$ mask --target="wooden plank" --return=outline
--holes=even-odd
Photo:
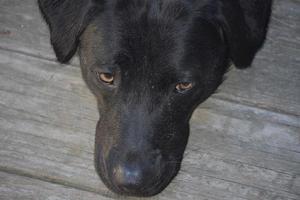
[[[112,198],[106,197],[90,192],[79,190],[72,188],[59,185],[30,178],[16,175],[3,172],[0,172],[0,200],[7,200],[11,199],[18,200],[46,200],[44,199],[53,200],[81,200],[85,199],[90,200],[107,200]]]
[[[111,194],[101,182],[94,171],[93,166],[93,150],[94,128],[98,117],[95,100],[86,87],[82,80],[79,68],[70,66],[59,66],[53,62],[11,52],[0,50],[0,135],[1,139],[0,152],[0,169],[6,171],[17,173],[101,194],[111,197]],[[287,115],[219,100],[211,99],[196,110],[191,121],[191,136],[181,172],[167,189],[156,198],[161,199],[220,199],[299,199],[299,168],[300,164],[299,141],[299,118],[292,115]],[[254,129],[258,126],[264,128]]]
[[[11,1],[7,0],[1,0],[0,13],[0,27],[1,36],[0,34],[1,47],[11,49],[18,51],[43,57],[48,58],[54,59],[53,51],[50,46],[49,36],[48,29],[44,23],[42,18],[38,10],[37,1],[33,0],[21,1],[23,0],[15,0]]]
[[[300,21],[300,5],[299,1],[291,0],[274,0],[274,9],[267,43],[254,62],[253,67],[242,71],[234,69],[227,74],[228,78],[219,90],[220,92],[213,97],[268,109],[293,115],[300,116],[300,91],[299,93],[300,83],[299,79],[300,73],[299,50],[300,40],[298,34],[300,31],[297,22]],[[47,59],[55,59],[54,55],[49,43],[49,34],[46,26],[40,16],[35,0],[29,0],[25,1],[21,0],[2,0],[0,10],[0,25],[1,29],[0,42],[0,48],[15,51],[21,52],[28,55],[35,56]],[[78,60],[76,57],[72,64],[78,65]]]
[[[19,0],[0,0],[0,47],[6,49],[21,52],[28,55],[40,57],[45,59],[49,59],[54,60],[56,59],[52,48],[50,44],[50,37],[48,28],[45,23],[42,17],[38,8],[36,0],[25,0],[27,1]],[[71,63],[78,65],[79,62],[77,56]]]
[[[300,29],[299,25],[300,17],[300,2],[293,0],[274,0],[273,12],[270,26],[266,42],[262,50],[258,54],[251,68],[244,70],[233,70],[228,73],[228,78],[220,89],[220,93],[216,95],[222,99],[228,99],[256,105],[256,106],[290,114],[300,115],[300,91],[299,93],[300,83],[299,79],[300,75],[300,62],[299,58],[300,52],[300,40],[299,35]]]

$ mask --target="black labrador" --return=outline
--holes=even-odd
[[[44,17],[50,28],[52,44],[58,60],[63,63],[68,62],[78,49],[80,58],[83,77],[88,86],[97,98],[99,111],[101,116],[96,129],[95,154],[95,164],[98,174],[106,185],[113,191],[120,194],[139,196],[149,196],[157,194],[164,189],[179,171],[189,134],[189,120],[194,109],[211,95],[222,82],[224,74],[232,62],[238,68],[245,68],[250,66],[255,54],[262,46],[265,39],[271,11],[272,0],[85,0],[39,0],[39,5]]]

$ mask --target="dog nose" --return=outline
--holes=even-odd
[[[139,190],[147,179],[148,174],[145,169],[144,170],[142,166],[138,166],[137,164],[126,164],[122,166],[120,165],[119,165],[113,170],[114,178],[115,185],[120,189],[126,192],[127,191],[135,191]]]
[[[126,160],[120,161],[115,162],[112,166],[111,180],[114,186],[118,189],[120,193],[138,195],[143,194],[144,190],[151,186],[157,181],[154,179],[159,177],[161,156],[157,156],[157,154],[150,156],[145,156],[148,158],[142,157],[137,155],[133,156],[133,154],[126,154]]]

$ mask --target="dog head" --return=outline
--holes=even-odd
[[[271,1],[227,1],[207,0],[203,1],[177,0],[154,1],[140,0],[114,0],[110,1],[96,0],[40,0],[39,4],[44,16],[50,27],[52,45],[60,62],[67,62],[73,55],[79,45],[79,52],[83,77],[87,84],[98,100],[98,108],[101,116],[96,129],[95,160],[96,169],[105,184],[116,193],[140,196],[150,196],[162,191],[179,171],[189,133],[189,119],[195,107],[210,96],[222,82],[223,76],[231,61],[239,68],[244,68],[250,65],[256,53],[263,43],[269,18]]]

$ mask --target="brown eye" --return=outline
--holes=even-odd
[[[97,72],[97,76],[99,80],[107,84],[113,84],[114,80],[114,75],[110,73],[101,73]]]
[[[182,82],[184,83],[180,83],[176,85],[176,90],[179,92],[184,92],[192,88],[193,86],[193,84],[189,82]]]

